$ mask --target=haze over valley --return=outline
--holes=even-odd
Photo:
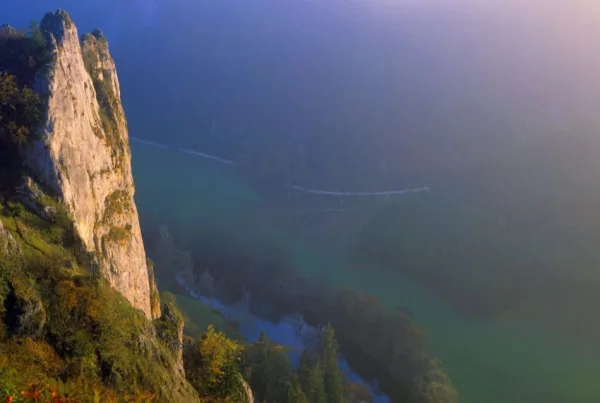
[[[306,392],[302,369],[311,353],[320,366],[329,357],[319,345],[330,323],[339,344],[339,357],[328,361],[342,372],[347,401],[438,403],[597,403],[600,399],[600,314],[600,219],[600,146],[598,110],[600,103],[600,5],[591,1],[543,0],[403,0],[299,1],[174,0],[85,2],[66,0],[6,0],[0,4],[1,21],[20,28],[54,8],[66,8],[82,34],[101,27],[114,59],[127,119],[136,204],[146,253],[152,261],[163,303],[178,304],[186,320],[185,335],[200,340],[209,322],[240,343],[266,349],[261,332],[287,352],[272,361],[285,366],[286,383]],[[241,371],[257,399],[280,399],[265,376],[259,379]]]

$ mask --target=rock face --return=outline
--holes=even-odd
[[[148,275],[150,288],[150,296],[151,314],[153,319],[157,319],[161,317],[160,296],[159,291],[155,279],[154,263],[149,259],[147,262]]]
[[[167,345],[174,355],[176,362],[176,369],[182,374],[184,374],[183,352],[184,348],[184,337],[183,333],[184,329],[184,320],[181,314],[173,304],[167,303],[164,307],[162,315],[157,326],[158,335]]]
[[[245,403],[254,403],[253,393],[250,387],[246,381],[245,380],[241,380],[243,381],[243,388],[246,396],[245,397]]]
[[[53,62],[37,74],[35,89],[47,98],[47,113],[45,123],[36,140],[32,142],[27,154],[27,163],[39,182],[55,191],[62,199],[72,216],[76,230],[86,249],[94,254],[102,273],[113,287],[121,293],[136,307],[144,311],[147,317],[152,317],[148,271],[137,211],[133,198],[134,193],[127,125],[120,98],[120,89],[114,62],[108,50],[107,42],[100,32],[86,35],[81,42],[76,28],[66,12],[60,10],[45,16],[40,26],[48,41],[53,55]],[[154,312],[155,317],[161,313]]]
[[[5,230],[3,225],[0,220],[0,261],[10,257],[14,256],[20,253],[18,247],[16,243],[8,231]]]

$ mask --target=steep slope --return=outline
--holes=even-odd
[[[46,14],[40,26],[49,43],[52,59],[37,75],[34,89],[47,97],[46,117],[39,138],[31,142],[27,156],[27,162],[37,180],[60,195],[72,215],[77,232],[88,252],[93,252],[102,273],[112,286],[149,317],[157,317],[160,312],[151,312],[151,293],[144,250],[136,207],[133,201],[134,189],[131,170],[127,125],[120,99],[120,91],[116,70],[105,40],[99,35],[86,35],[82,48],[77,29],[65,11]]]
[[[214,355],[202,357],[204,366],[185,366],[200,374],[199,380],[212,377],[211,389],[206,390],[184,374],[183,320],[176,306],[166,303],[162,316],[152,263],[146,259],[133,197],[134,190],[126,125],[115,68],[106,41],[99,31],[86,35],[80,46],[77,29],[65,11],[46,14],[40,27],[34,27],[27,33],[8,26],[0,27],[0,401],[105,402],[150,402],[251,401],[251,395],[235,364],[238,356],[231,357],[229,362],[218,361],[219,345]],[[225,364],[232,368],[225,379],[220,371]]]
[[[169,348],[172,341],[168,335],[177,333],[177,325],[167,316],[151,323],[140,310],[135,309],[116,291],[103,280],[88,273],[85,255],[77,256],[77,249],[65,245],[64,240],[72,227],[66,222],[64,227],[58,224],[60,201],[45,196],[44,204],[57,210],[53,219],[44,219],[15,200],[5,201],[0,208],[0,380],[2,401],[43,401],[104,402],[130,401],[199,402],[198,394],[179,369],[182,353]]]

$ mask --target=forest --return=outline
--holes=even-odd
[[[425,332],[413,323],[407,311],[399,307],[395,310],[390,310],[382,305],[377,297],[358,291],[333,287],[321,282],[304,278],[295,272],[284,248],[276,245],[263,245],[264,254],[257,253],[255,249],[246,249],[238,243],[229,242],[216,231],[211,231],[212,243],[202,238],[185,240],[196,253],[191,253],[178,245],[177,237],[171,234],[164,226],[148,226],[152,221],[142,218],[148,250],[155,262],[158,282],[168,289],[184,292],[172,278],[177,275],[183,276],[188,283],[196,285],[202,294],[234,303],[248,293],[251,297],[251,309],[255,314],[275,323],[287,314],[297,313],[314,326],[325,326],[328,322],[335,328],[341,354],[356,371],[367,379],[377,380],[383,391],[396,401],[441,402],[458,402],[458,395],[442,365],[428,348]],[[172,271],[175,267],[179,268],[178,272]]]

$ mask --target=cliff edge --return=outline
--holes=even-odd
[[[146,259],[135,202],[127,124],[121,102],[118,78],[106,39],[99,30],[80,38],[76,28],[66,12],[60,10],[46,15],[40,25],[33,23],[27,31],[0,25],[0,401],[22,400],[95,402],[152,401],[160,402],[251,401],[251,394],[237,367],[239,356],[222,357],[220,343],[227,340],[223,334],[205,332],[200,339],[208,349],[200,360],[186,366],[183,354],[185,321],[174,303],[166,303],[161,316],[161,300],[156,287],[152,262]],[[234,341],[227,341],[238,354],[241,348]],[[198,377],[187,377],[186,368]]]
[[[76,231],[87,251],[91,252],[103,277],[135,307],[142,310],[148,318],[157,318],[161,314],[151,300],[152,291],[136,206],[133,199],[134,192],[127,124],[120,97],[120,87],[114,62],[109,52],[107,41],[99,31],[85,35],[81,41],[76,26],[65,11],[59,10],[44,17],[40,25],[41,32],[45,35],[51,56],[51,62],[37,72],[34,84],[36,91],[47,98],[47,106],[44,120],[38,136],[30,144],[26,153],[26,163],[36,180],[58,194],[72,216]]]

